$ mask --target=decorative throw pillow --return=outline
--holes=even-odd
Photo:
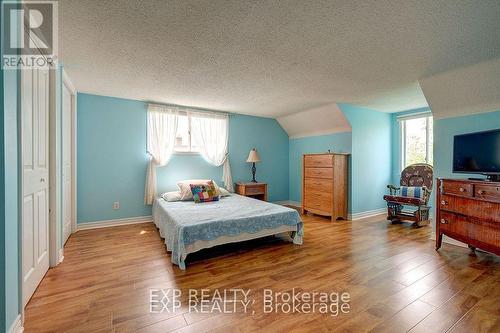
[[[192,184],[195,185],[206,185],[210,182],[212,182],[216,189],[217,195],[220,195],[218,186],[215,182],[215,181],[208,179],[191,179],[189,180],[183,180],[178,182],[177,185],[181,193],[181,200],[185,201],[186,200],[192,200],[193,196],[190,185]]]
[[[409,197],[414,198],[424,199],[424,191],[423,187],[413,186],[408,187],[406,186],[401,186],[400,189],[401,196],[405,197]]]
[[[194,199],[195,203],[201,203],[206,202],[217,201],[219,200],[219,196],[215,187],[214,182],[210,181],[206,184],[190,184],[191,191]]]

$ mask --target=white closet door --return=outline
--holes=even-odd
[[[71,134],[72,118],[72,95],[66,85],[63,85],[62,118],[62,123],[63,127],[62,132],[62,173],[63,191],[62,196],[63,236],[63,242],[65,243],[71,234],[73,212],[72,211],[72,138]]]
[[[49,267],[49,178],[49,132],[49,73],[47,69],[23,69],[21,76],[22,142],[23,190],[22,217],[22,267],[23,289],[23,305],[27,304]]]

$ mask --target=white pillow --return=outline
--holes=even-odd
[[[173,191],[171,192],[166,192],[162,194],[162,197],[165,201],[170,202],[181,201],[181,192],[179,191]]]
[[[218,187],[219,193],[220,191],[220,196],[223,197],[229,196],[231,195],[229,191],[222,187]]]
[[[180,191],[181,196],[181,200],[192,200],[193,196],[191,190],[190,184],[197,185],[201,185],[206,184],[210,181],[212,181],[216,189],[219,196],[221,195],[220,189],[216,182],[210,179],[192,179],[188,180],[183,180],[178,182],[177,185]]]

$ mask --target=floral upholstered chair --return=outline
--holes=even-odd
[[[387,202],[388,212],[387,219],[393,222],[398,222],[404,220],[412,221],[418,226],[426,225],[430,223],[429,216],[430,207],[428,203],[433,184],[433,167],[428,164],[421,163],[408,166],[401,172],[400,187],[388,185],[390,195],[385,195],[383,199]]]

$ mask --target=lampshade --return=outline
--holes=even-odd
[[[252,163],[253,162],[261,162],[260,157],[256,149],[254,147],[250,152],[249,154],[246,162]]]

